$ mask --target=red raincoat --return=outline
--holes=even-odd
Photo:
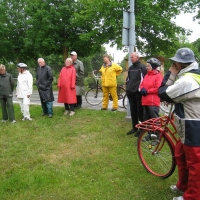
[[[60,103],[75,104],[77,103],[76,96],[76,84],[75,86],[76,78],[76,71],[74,67],[74,65],[70,65],[72,66],[66,66],[62,68],[59,76],[58,83],[58,88],[60,88],[58,94],[58,102]]]
[[[140,91],[143,87],[144,88],[148,91],[148,94],[146,96],[142,96],[142,105],[145,106],[160,106],[160,99],[158,95],[158,89],[160,86],[163,79],[163,78],[160,72],[156,70],[154,70],[152,71],[147,72],[140,86]]]

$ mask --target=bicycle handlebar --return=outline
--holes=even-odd
[[[92,71],[92,73],[95,79],[100,79],[102,77],[99,75],[94,74],[98,71],[97,70],[93,70],[95,71]]]

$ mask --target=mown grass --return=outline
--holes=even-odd
[[[138,158],[136,146],[136,138],[125,134],[131,127],[131,123],[124,120],[127,113],[123,112],[100,111],[83,109],[77,110],[74,117],[63,116],[64,109],[61,107],[54,107],[54,115],[52,119],[41,116],[41,110],[40,106],[30,106],[32,121],[20,121],[21,115],[19,106],[15,104],[15,109],[17,124],[12,124],[9,122],[0,124],[0,199],[3,200],[105,200],[133,200],[137,199],[146,200],[171,199],[175,195],[169,190],[169,186],[177,181],[177,172],[167,179],[160,179],[151,175],[145,171]]]

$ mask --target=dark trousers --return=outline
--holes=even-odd
[[[83,96],[80,95],[76,96],[77,100],[77,102],[76,106],[82,106],[82,97]]]
[[[64,103],[65,110],[69,110],[67,111],[71,110],[69,111],[74,111],[74,104],[70,104]]]
[[[143,106],[143,119],[144,121],[152,118],[158,118],[159,116],[159,107],[157,106]]]
[[[11,121],[15,120],[14,110],[12,97],[7,97],[9,98],[0,98],[1,107],[2,111],[2,114],[3,120],[7,120],[9,119]]]
[[[139,121],[143,122],[143,107],[141,103],[141,99],[142,97],[140,93],[138,92],[136,93],[128,94],[127,92],[127,98],[128,96],[130,106],[130,110],[132,121],[132,126],[134,130],[135,128],[135,124],[136,126],[139,122]]]

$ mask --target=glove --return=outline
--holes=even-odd
[[[147,91],[145,88],[142,88],[141,91],[142,96],[146,96],[148,92]]]

